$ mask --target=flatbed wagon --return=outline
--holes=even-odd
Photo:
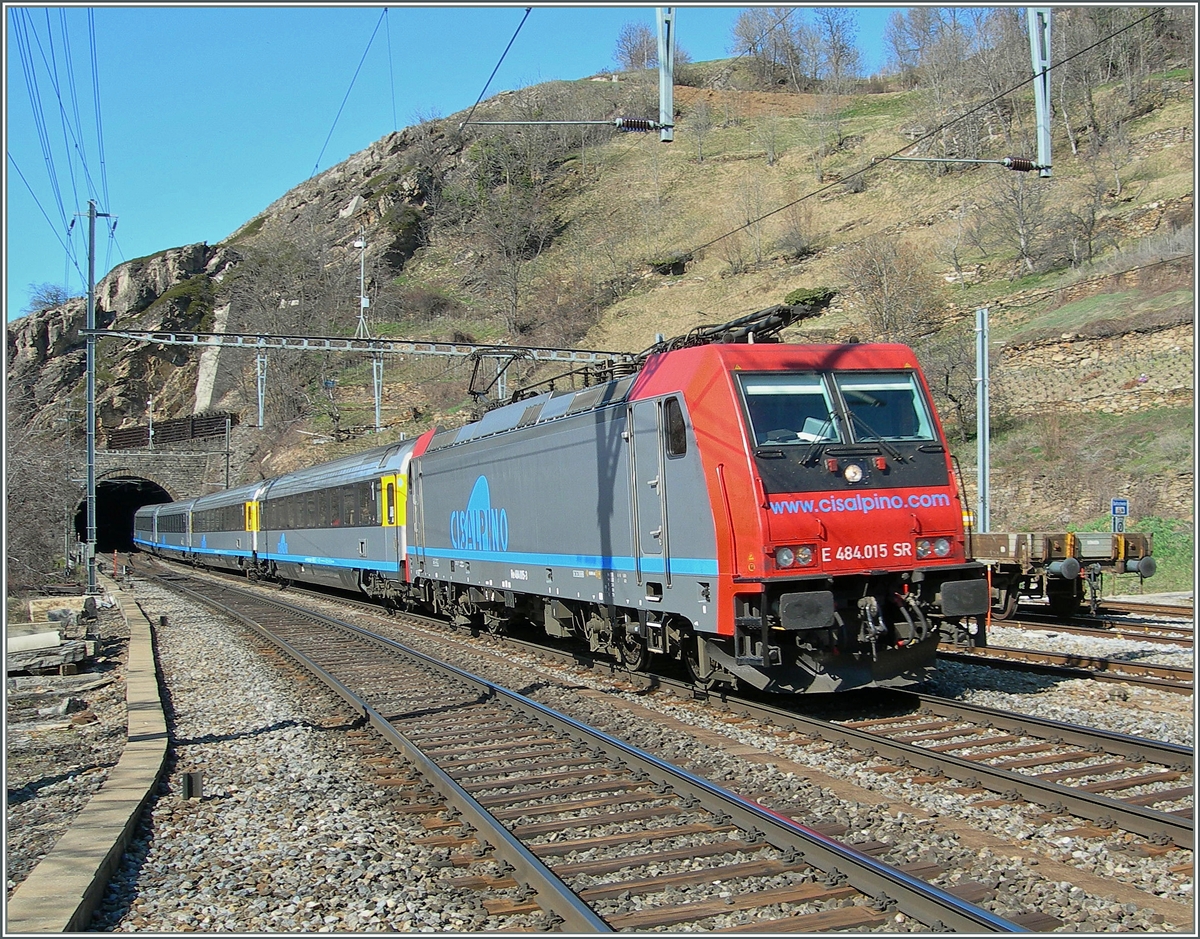
[[[1143,580],[1155,573],[1156,563],[1152,555],[1152,535],[1145,533],[1116,534],[1087,532],[988,533],[970,532],[968,536],[968,555],[988,566],[993,618],[1002,620],[1013,616],[1020,598],[1046,599],[1053,613],[1065,617],[1077,614],[1086,600],[1094,613],[1099,604],[1102,574],[1137,573]]]

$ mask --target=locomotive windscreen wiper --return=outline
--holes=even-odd
[[[814,438],[810,443],[808,448],[800,461],[801,465],[808,465],[814,459],[818,447],[832,441],[826,439],[825,435],[826,429],[831,427],[836,417],[835,412],[830,412],[827,418],[820,426]]]
[[[853,421],[855,421],[872,436],[873,442],[877,442],[896,462],[903,462],[903,456],[899,450],[889,443],[860,416],[852,409],[848,408],[847,411]]]

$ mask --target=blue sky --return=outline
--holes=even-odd
[[[97,223],[96,279],[121,262],[192,242],[221,240],[297,184],[423,116],[447,116],[473,105],[525,14],[525,4],[410,6],[350,5],[172,6],[39,6],[5,3],[5,320],[19,316],[29,301],[29,285],[51,283],[79,295],[87,290],[86,216],[67,234],[68,223],[93,199],[117,220],[115,234],[102,218]],[[543,81],[584,78],[616,65],[613,56],[620,27],[631,20],[656,28],[655,6],[534,5],[486,95]],[[739,6],[676,6],[676,41],[697,61],[729,57]],[[858,42],[868,73],[883,67],[882,35],[892,8],[858,7]]]

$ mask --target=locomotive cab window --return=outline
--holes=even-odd
[[[681,407],[677,398],[672,397],[665,400],[664,405],[664,418],[666,437],[666,452],[668,457],[677,457],[685,455],[687,451],[687,443],[686,428]]]
[[[834,417],[833,403],[821,375],[809,373],[775,373],[771,374],[738,375],[756,446],[800,445],[841,441]]]
[[[850,416],[853,436],[857,441],[886,440],[936,440],[929,408],[913,373],[841,373],[834,377]]]

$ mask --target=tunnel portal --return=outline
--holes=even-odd
[[[96,552],[100,554],[116,551],[133,551],[133,527],[135,513],[141,506],[174,501],[170,493],[156,482],[140,477],[117,477],[96,481]],[[75,532],[80,541],[86,541],[87,529],[87,497],[80,503],[75,514],[74,523]]]

